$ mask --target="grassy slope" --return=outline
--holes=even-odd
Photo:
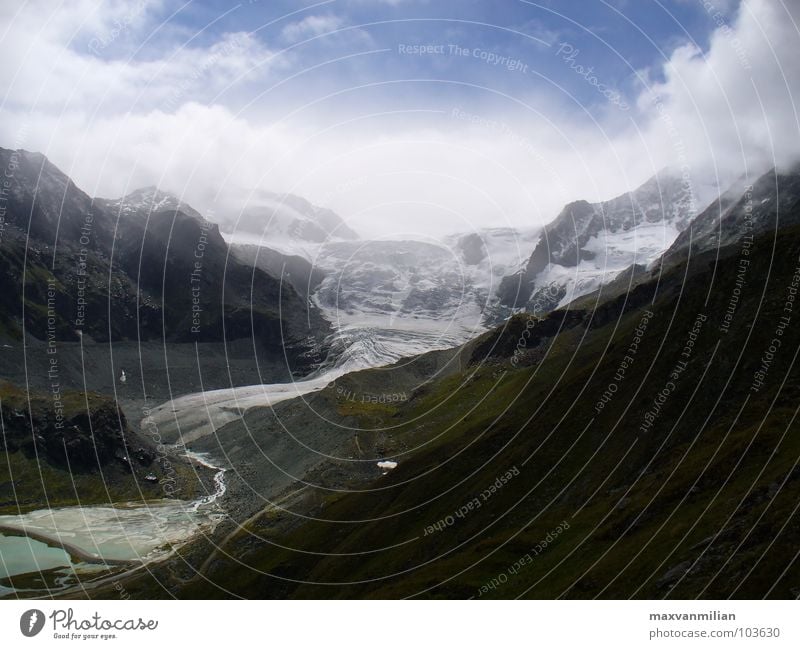
[[[730,332],[722,335],[719,326],[735,285],[740,251],[730,248],[717,264],[715,254],[703,256],[595,310],[552,314],[544,330],[561,317],[570,327],[526,350],[520,368],[508,363],[526,316],[472,344],[473,363],[396,407],[347,410],[367,426],[392,425],[394,450],[410,448],[397,469],[359,493],[319,492],[324,505],[310,513],[319,519],[300,524],[276,525],[275,514],[249,523],[250,534],[233,535],[224,548],[240,560],[212,562],[205,576],[174,591],[185,597],[236,595],[252,597],[519,597],[728,597],[795,596],[800,585],[800,568],[795,560],[800,541],[796,496],[800,480],[800,436],[795,418],[800,385],[795,358],[800,342],[800,303],[782,337],[782,346],[758,394],[749,389],[772,338],[800,255],[800,229],[783,230],[777,242],[764,236],[750,255],[751,264]],[[638,428],[680,357],[698,313],[708,315],[688,364],[652,428],[644,434]],[[646,307],[654,313],[640,348],[611,402],[597,415],[593,407],[618,369]],[[520,472],[479,507],[440,531],[425,535],[425,528],[454,513],[514,466]],[[533,557],[532,550],[566,519],[569,525]],[[533,559],[511,574],[508,569],[527,554]],[[141,582],[130,587],[154,595],[153,585]],[[504,581],[496,589],[480,591],[493,578]]]
[[[101,421],[99,415],[116,411],[114,399],[97,394],[67,391],[62,394],[65,427],[84,427],[83,433],[94,439],[98,452],[109,439],[118,444],[115,455],[131,457],[130,464],[122,463],[117,457],[102,458],[92,466],[71,466],[46,449],[44,439],[61,434],[53,427],[54,415],[51,398],[43,393],[28,392],[0,380],[0,419],[3,441],[0,447],[0,514],[13,514],[49,506],[84,505],[163,498],[166,492],[160,483],[144,480],[145,475],[153,474],[160,480],[170,480],[170,488],[177,497],[191,498],[202,490],[194,469],[179,458],[158,454],[152,441],[129,430],[124,419],[106,418]],[[33,412],[33,430],[39,441],[34,445],[30,432],[25,432],[20,440],[19,430],[30,431]],[[143,449],[144,462],[137,461],[138,449]],[[87,413],[94,425],[89,428]]]

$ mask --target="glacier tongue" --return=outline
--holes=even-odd
[[[181,396],[152,410],[150,415],[163,434],[184,444],[190,444],[241,417],[250,407],[274,405],[284,400],[318,391],[345,373],[393,363],[403,358],[438,349],[451,348],[479,335],[499,316],[496,289],[503,275],[520,269],[537,234],[532,231],[521,234],[511,229],[493,229],[478,233],[478,241],[470,235],[455,235],[443,241],[332,241],[304,248],[314,266],[324,272],[325,277],[310,299],[334,325],[335,332],[329,341],[330,351],[328,358],[314,376],[293,383],[244,386]]]
[[[460,262],[446,246],[422,241],[364,241],[360,242],[337,242],[323,246],[315,262],[327,274],[312,300],[333,324],[336,332],[332,341],[332,366],[344,370],[362,369],[391,363],[403,357],[456,345],[483,331],[482,312],[486,297],[460,268]]]

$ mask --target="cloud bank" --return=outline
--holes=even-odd
[[[537,78],[535,65],[518,74],[519,84],[513,93],[447,76],[451,66],[486,65],[480,59],[455,61],[452,56],[425,59],[431,70],[429,78],[408,77],[395,40],[350,22],[336,3],[285,17],[274,37],[251,31],[214,31],[214,15],[189,27],[169,19],[175,9],[170,3],[74,2],[68,11],[41,1],[4,4],[0,12],[0,32],[6,54],[0,72],[3,95],[0,145],[43,151],[90,194],[112,198],[144,185],[158,184],[219,221],[235,221],[238,211],[257,190],[296,193],[339,212],[353,228],[366,235],[427,236],[505,225],[532,227],[550,221],[567,201],[607,199],[638,184],[666,165],[685,170],[702,204],[717,184],[724,186],[745,171],[752,174],[799,157],[800,127],[797,108],[800,91],[800,7],[795,3],[755,0],[743,1],[735,14],[724,13],[722,5],[700,1],[713,34],[705,51],[688,39],[676,45],[646,69],[631,70],[626,112],[614,104],[582,106],[569,84],[590,83],[595,71],[576,78],[576,66],[564,66],[558,77]],[[340,49],[347,30],[362,37],[349,40],[351,50]],[[398,17],[410,3],[392,2],[392,16]],[[552,43],[540,56],[555,57],[558,43]]]

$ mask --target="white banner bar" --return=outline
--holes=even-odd
[[[603,647],[624,648],[693,646],[700,647],[800,647],[800,604],[796,601],[560,601],[440,602],[238,601],[33,601],[0,601],[0,633],[4,647],[74,646],[153,647],[277,647],[284,649],[296,647],[341,648],[379,647],[405,649],[427,647],[482,648],[509,645],[520,647]]]

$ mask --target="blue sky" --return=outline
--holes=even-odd
[[[558,53],[565,42],[573,48],[575,64],[593,68],[593,73],[607,86],[633,98],[641,89],[640,71],[648,70],[655,81],[661,79],[661,67],[678,44],[692,42],[704,51],[717,25],[701,1],[631,1],[569,0],[534,2],[515,0],[450,0],[443,2],[419,0],[333,0],[326,2],[255,1],[238,4],[212,0],[185,4],[167,3],[152,12],[153,25],[165,20],[155,31],[128,34],[103,50],[102,57],[147,60],[191,39],[191,46],[211,46],[227,33],[250,32],[270,51],[269,64],[284,65],[300,77],[284,84],[278,95],[282,101],[368,83],[417,79],[443,79],[484,86],[498,92],[525,95],[532,86],[561,100],[565,109],[603,113],[605,101],[584,79],[574,73]],[[445,94],[450,100],[477,98],[466,87],[453,84],[434,89],[430,85],[410,84],[394,92],[384,89],[370,98],[377,105],[409,100],[417,95]],[[489,64],[476,56],[454,56],[452,46],[507,56],[528,66],[526,75]],[[227,91],[229,102],[252,100],[264,87],[244,83]],[[402,55],[397,49],[403,45],[445,45],[445,53],[416,56]],[[714,6],[729,22],[734,20],[739,3],[716,1]],[[84,42],[77,40],[72,46],[79,51]],[[149,44],[139,50],[143,35]]]
[[[296,193],[336,210],[365,234],[385,233],[403,228],[434,236],[491,225],[535,226],[550,221],[567,201],[608,199],[636,186],[665,166],[691,177],[700,204],[743,172],[752,173],[797,156],[800,95],[800,3],[777,0],[447,0],[333,0],[329,2],[249,1],[235,4],[213,0],[68,0],[62,5],[43,0],[12,0],[0,5],[0,43],[6,53],[0,72],[1,143],[43,151],[92,195],[115,196],[152,183],[177,193],[198,208],[231,217],[262,190]]]

